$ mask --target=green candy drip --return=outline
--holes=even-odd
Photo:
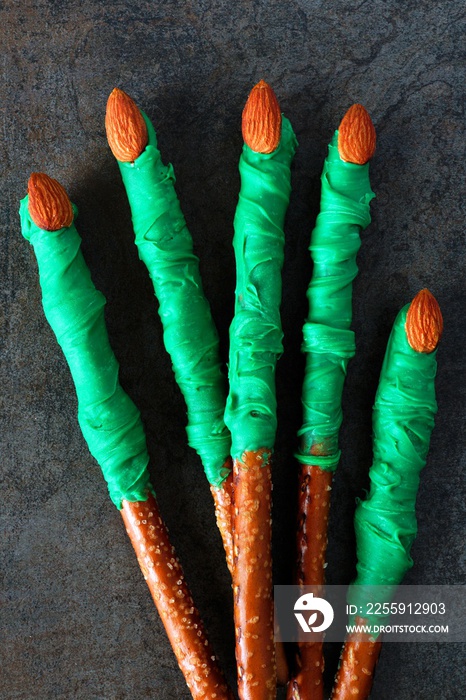
[[[342,420],[341,399],[349,359],[355,355],[354,331],[349,330],[352,318],[352,283],[357,273],[356,255],[361,245],[360,231],[368,226],[371,220],[369,204],[374,195],[369,184],[369,164],[361,165],[344,162],[339,155],[337,143],[338,135],[336,131],[330,144],[322,175],[321,209],[311,237],[310,250],[314,265],[312,278],[308,288],[309,313],[303,329],[304,339],[302,349],[306,356],[306,364],[302,395],[303,411],[303,424],[298,434],[301,438],[299,452],[296,456],[303,464],[309,464],[309,456],[313,447],[318,445],[323,456],[312,456],[312,463],[326,470],[335,471],[339,460],[338,435]]]
[[[276,430],[275,366],[282,351],[282,334],[279,309],[281,298],[281,270],[283,262],[284,235],[283,226],[291,190],[290,166],[297,144],[290,122],[283,117],[281,139],[276,150],[270,154],[255,153],[245,144],[240,160],[241,189],[234,222],[235,232],[233,244],[236,258],[237,276],[234,320],[230,328],[230,362],[229,366],[230,392],[226,403],[225,420],[232,434],[232,456],[239,459],[244,451],[273,447]]]
[[[145,501],[151,488],[147,467],[149,460],[144,432],[138,410],[119,384],[118,377],[119,366],[110,346],[104,320],[105,297],[95,289],[80,249],[81,240],[73,222],[70,227],[51,232],[40,229],[31,219],[28,209],[28,195],[21,202],[20,213],[22,234],[32,245],[38,262],[43,306],[45,315],[61,346],[71,371],[78,399],[78,421],[90,451],[101,467],[113,503],[120,509],[122,500]],[[75,218],[78,210],[74,207]]]
[[[148,128],[149,140],[146,149],[133,163],[118,162],[130,204],[138,254],[148,269],[159,304],[159,313],[163,325],[165,346],[171,358],[176,379],[186,402],[188,417],[187,433],[189,445],[199,453],[208,481],[215,486],[220,486],[230,471],[223,466],[230,453],[230,436],[223,419],[226,396],[226,381],[221,369],[218,335],[211,315],[210,307],[204,295],[200,276],[198,259],[193,253],[193,244],[174,188],[175,176],[171,165],[165,166],[162,162],[154,129],[147,116],[143,113]]]
[[[371,487],[367,500],[359,502],[355,516],[355,526],[357,545],[357,577],[350,591],[350,600],[359,606],[368,600],[363,586],[386,586],[386,599],[388,603],[396,587],[413,564],[410,554],[411,547],[417,533],[415,506],[421,470],[425,465],[437,407],[435,395],[436,351],[426,354],[417,352],[408,344],[405,328],[408,304],[398,314],[389,341],[381,373],[373,414],[373,464],[370,470]]]

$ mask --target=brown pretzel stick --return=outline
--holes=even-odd
[[[150,495],[147,501],[139,502],[123,501],[122,516],[141,568],[177,659],[178,663],[193,697],[199,699],[233,700],[233,696],[227,686],[214,654],[206,636],[199,613],[195,606],[174,549],[170,543],[167,529],[159,513],[158,506],[154,496]]]
[[[228,567],[233,578],[233,551],[232,520],[234,517],[234,502],[233,473],[231,472],[220,488],[211,487],[211,491],[214,499],[217,524],[222,536]],[[275,648],[277,671],[277,685],[282,686],[286,686],[289,676],[289,671],[288,664],[283,643],[279,641],[275,641]]]
[[[301,465],[298,513],[297,548],[298,555],[297,568],[297,585],[311,585],[323,588],[324,580],[324,568],[327,543],[327,525],[329,510],[332,473],[312,465]],[[323,687],[322,676],[324,668],[324,661],[322,653],[322,641],[299,643],[296,660],[297,670],[288,687],[287,700],[323,700]],[[319,589],[314,594],[323,595]]]
[[[231,575],[233,575],[233,541],[232,528],[233,506],[233,474],[232,470],[219,488],[211,485],[210,489],[214,500],[215,508],[216,522],[221,535],[226,557],[227,565]],[[226,466],[231,470],[231,458]]]
[[[382,641],[376,641],[367,633],[356,632],[348,635],[341,654],[339,668],[335,680],[335,684],[330,700],[352,700],[357,697],[361,700],[368,698],[372,687],[374,671],[377,663],[382,645]],[[365,625],[365,620],[358,617],[354,620],[356,625]]]
[[[297,585],[304,585],[323,586],[324,582],[325,560],[327,544],[327,526],[330,503],[330,495],[333,473],[312,465],[301,465],[299,500],[299,517],[297,537],[298,550],[297,573]]]
[[[281,636],[280,629],[275,629],[275,650],[276,664],[277,682],[277,686],[284,687],[287,685],[289,678],[289,667],[284,644],[281,640]]]
[[[276,671],[273,634],[272,570],[271,549],[271,483],[270,450],[262,450],[244,452],[241,460],[235,459],[233,463],[234,495],[234,569],[233,573],[234,613],[236,640],[236,656],[238,671],[238,689],[241,700],[274,700],[276,692]]]

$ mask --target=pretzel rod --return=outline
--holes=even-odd
[[[103,314],[105,302],[103,295],[95,289],[80,249],[81,241],[73,222],[77,209],[73,208],[64,189],[54,180],[43,174],[33,174],[29,180],[28,195],[21,202],[20,216],[23,236],[32,244],[38,262],[44,311],[68,362],[77,393],[79,424],[91,452],[101,467],[113,503],[120,509],[156,605],[193,698],[201,700],[207,697],[233,700],[207,639],[164,524],[159,514],[147,468],[149,459],[143,428],[137,408],[118,382],[118,364],[109,343]]]
[[[216,658],[206,636],[200,614],[195,606],[174,548],[170,542],[167,529],[159,513],[157,502],[151,493],[146,501],[133,503],[123,500],[121,513],[143,574],[157,608],[181,670],[184,675],[193,698],[227,698],[233,700],[233,696],[227,687],[223,675],[216,662]]]
[[[277,680],[273,628],[272,567],[271,540],[271,493],[272,487],[270,457],[270,450],[258,450],[244,453],[242,459],[233,460],[234,488],[235,492],[234,563],[233,588],[234,596],[234,611],[239,694],[241,699],[275,698]]]
[[[275,364],[282,351],[282,336],[279,309],[281,298],[281,274],[284,240],[283,226],[291,189],[290,168],[297,142],[289,121],[281,116],[277,100],[271,88],[262,80],[251,92],[243,112],[242,127],[245,144],[240,160],[241,187],[234,223],[235,232],[234,241],[237,275],[234,318],[230,330],[229,392],[225,413],[225,421],[231,432],[234,479],[234,565],[233,578],[238,688],[241,700],[270,700],[275,697],[277,675],[273,639],[272,569],[271,550],[271,455],[275,439],[276,425]]]
[[[197,257],[193,254],[193,243],[175,191],[175,175],[171,165],[165,166],[162,162],[154,129],[149,119],[123,91],[115,88],[107,100],[106,127],[108,141],[119,167],[131,209],[135,240],[140,258],[147,268],[159,303],[159,314],[162,322],[164,343],[171,358],[176,380],[186,402],[188,418],[187,431],[189,443],[199,454],[214,497],[217,521],[222,537],[228,565],[231,572],[232,532],[229,524],[230,498],[229,485],[225,481],[231,472],[230,435],[223,418],[226,398],[226,381],[221,369],[218,335],[212,318],[209,304],[204,296]]]
[[[277,687],[284,687],[287,685],[289,678],[289,668],[288,661],[285,649],[285,645],[281,640],[281,631],[279,627],[275,629],[275,655],[277,683]]]
[[[221,488],[211,487],[216,507],[217,524],[222,534],[227,557],[227,562],[231,573],[233,574],[233,561],[232,517],[234,519],[234,496],[233,471],[227,478]],[[288,664],[283,643],[280,641],[275,641],[275,653],[276,659],[277,681],[277,686],[286,686],[289,676],[289,671]],[[231,550],[227,548],[226,543],[231,540]],[[239,493],[237,498],[241,500],[242,496]],[[277,631],[274,636],[277,637]]]
[[[415,506],[420,480],[420,472],[425,465],[437,407],[435,394],[436,350],[443,328],[443,320],[438,303],[430,292],[424,289],[398,314],[388,343],[375,401],[373,416],[373,463],[369,473],[371,485],[368,497],[358,505],[355,515],[355,526],[357,550],[357,576],[348,593],[348,601],[359,610],[367,603],[371,585],[383,587],[384,595],[376,600],[382,604],[390,602],[397,586],[401,583],[405,574],[414,564],[409,553],[417,532]],[[363,641],[351,636],[346,640],[331,700],[366,699],[369,695],[380,646],[367,641],[367,634]],[[368,616],[363,622],[369,626],[383,622],[379,615]],[[351,619],[349,624],[359,624]]]
[[[233,575],[234,558],[233,553],[233,530],[234,502],[233,479],[233,471],[232,470],[219,488],[211,484],[210,488],[215,506],[216,523],[221,535],[225,553],[227,565],[231,575]]]
[[[360,700],[368,699],[372,687],[375,668],[378,660],[382,644],[379,636],[375,641],[369,633],[355,632],[348,635],[342,650],[334,689],[331,698],[335,700],[352,700],[356,697]],[[358,616],[355,620],[356,625],[363,625],[366,621]]]
[[[357,273],[356,256],[361,244],[360,232],[370,224],[369,204],[374,195],[370,188],[368,163],[375,150],[375,131],[367,111],[360,105],[353,105],[345,115],[330,144],[322,175],[321,208],[311,238],[310,251],[314,264],[312,278],[308,287],[309,311],[303,331],[304,339],[303,350],[306,354],[306,367],[302,393],[303,425],[299,433],[301,443],[297,457],[300,463],[297,544],[297,584],[323,586],[332,477],[339,461],[338,436],[342,420],[341,401],[348,362],[355,352],[354,332],[350,330],[352,315],[352,283]],[[323,678],[324,662],[321,642],[300,642],[298,646],[295,673],[289,684],[288,700],[323,700]]]
[[[321,598],[323,594],[325,557],[327,545],[327,526],[330,503],[330,495],[333,473],[317,466],[301,464],[299,477],[300,483],[298,511],[300,515],[297,533],[297,550],[299,554],[296,579],[298,586],[309,585],[320,587],[313,592]],[[301,700],[308,697],[314,700],[322,700],[324,690],[322,677],[324,669],[323,649],[323,636],[321,641],[298,643],[296,655],[296,670],[289,683],[287,696],[289,700]]]

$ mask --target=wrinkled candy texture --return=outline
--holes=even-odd
[[[90,451],[101,467],[113,503],[120,509],[122,500],[135,501],[146,500],[151,489],[147,467],[149,460],[143,427],[137,408],[119,384],[118,377],[119,366],[109,343],[104,317],[105,297],[95,289],[80,249],[81,240],[74,225],[51,232],[40,229],[31,219],[28,209],[28,195],[21,202],[20,215],[23,236],[32,244],[38,262],[44,312],[69,365],[76,390],[78,402],[78,421]],[[73,206],[75,218],[78,211]]]
[[[425,465],[437,406],[435,394],[436,350],[429,354],[415,352],[408,343],[405,330],[408,305],[398,314],[388,344],[375,401],[373,417],[373,464],[369,473],[371,485],[367,499],[359,503],[355,516],[355,525],[357,545],[357,577],[350,591],[350,600],[358,605],[368,601],[362,586],[387,586],[385,602],[389,602],[395,586],[401,583],[406,572],[414,564],[409,553],[417,532],[415,506],[421,471]]]
[[[369,184],[369,164],[361,165],[345,162],[340,157],[337,146],[338,134],[337,130],[329,146],[329,151],[322,173],[321,207],[311,238],[310,252],[314,263],[312,278],[308,288],[309,314],[303,329],[303,351],[306,355],[306,364],[302,395],[303,411],[303,424],[299,432],[300,446],[297,459],[305,464],[311,463],[326,470],[335,470],[339,461],[338,434],[342,419],[341,403],[343,387],[349,360],[355,353],[354,331],[349,330],[352,318],[352,283],[358,272],[356,256],[361,244],[359,232],[371,222],[369,204],[374,195]],[[322,442],[326,446],[323,455],[309,458],[312,447]]]
[[[187,405],[188,421],[187,427],[188,443],[199,453],[208,481],[215,486],[220,486],[229,472],[223,466],[230,453],[230,435],[223,418],[226,398],[226,380],[221,370],[218,335],[211,315],[210,307],[203,293],[198,259],[193,253],[193,243],[174,188],[175,176],[171,165],[165,166],[162,162],[154,129],[146,115],[142,113],[147,125],[149,138],[147,147],[133,163],[118,162],[130,204],[135,238],[139,256],[148,269],[159,304],[159,313],[163,325],[165,346],[171,357],[174,373]]]
[[[234,223],[235,232],[233,244],[235,252],[237,274],[234,318],[230,328],[230,359],[229,368],[230,390],[226,405],[225,420],[232,434],[232,457],[239,459],[245,450],[252,451],[262,448],[273,448],[277,422],[276,413],[275,376],[276,363],[283,350],[279,308],[281,299],[281,270],[283,262],[284,235],[283,228],[291,190],[290,166],[297,144],[290,122],[283,117],[281,139],[276,150],[270,154],[255,153],[245,143],[239,163],[241,187]]]

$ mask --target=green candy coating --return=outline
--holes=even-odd
[[[142,113],[148,129],[148,146],[133,163],[118,162],[130,204],[135,238],[139,256],[148,269],[159,304],[159,313],[163,325],[165,346],[171,358],[176,379],[186,402],[188,417],[187,433],[189,445],[199,453],[208,481],[219,487],[230,471],[223,466],[230,453],[230,435],[223,418],[226,396],[226,381],[221,369],[218,337],[209,306],[203,292],[198,259],[193,253],[193,243],[174,188],[175,176],[171,165],[165,166],[162,162],[154,129],[146,115]]]
[[[144,431],[138,410],[119,384],[118,377],[119,366],[110,345],[104,319],[105,298],[94,286],[80,248],[81,240],[74,225],[51,232],[41,229],[32,221],[28,209],[28,195],[21,201],[20,212],[22,234],[32,245],[38,262],[44,312],[69,365],[76,390],[78,402],[78,421],[90,451],[101,467],[113,503],[120,509],[122,500],[145,501],[151,488],[147,467],[149,461]],[[78,209],[73,207],[75,218]]]
[[[371,485],[367,499],[358,503],[355,515],[355,525],[357,545],[357,577],[350,591],[350,600],[359,605],[366,595],[361,586],[387,586],[387,603],[396,585],[400,584],[405,574],[414,565],[409,552],[417,532],[415,506],[421,470],[425,465],[437,406],[435,394],[436,350],[429,354],[416,352],[408,343],[405,328],[408,303],[397,316],[388,344],[375,401],[373,417],[373,463],[369,473]]]
[[[349,329],[352,318],[352,283],[357,273],[356,255],[361,245],[360,231],[368,226],[371,220],[369,204],[374,195],[369,184],[369,164],[359,165],[342,161],[338,151],[338,130],[330,143],[322,174],[321,208],[311,238],[310,250],[314,265],[312,278],[308,288],[309,313],[303,329],[304,339],[302,349],[306,356],[306,366],[302,392],[303,424],[298,434],[301,438],[299,452],[296,456],[303,464],[309,464],[312,446],[323,443],[325,451],[322,456],[312,456],[312,463],[326,470],[335,471],[339,460],[338,435],[342,420],[341,399],[348,362],[355,352],[354,332]]]
[[[243,451],[274,447],[277,418],[276,419],[275,373],[276,361],[283,351],[281,323],[279,310],[281,298],[281,270],[283,262],[284,235],[283,225],[291,191],[290,168],[297,144],[290,122],[283,116],[281,139],[277,149],[270,154],[255,153],[245,143],[239,164],[241,187],[234,223],[235,233],[233,242],[236,259],[237,276],[235,298],[235,314],[230,329],[230,356],[229,369],[230,389],[225,412],[225,421],[232,434],[232,458],[240,458]]]

